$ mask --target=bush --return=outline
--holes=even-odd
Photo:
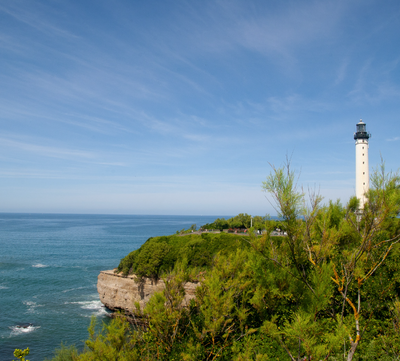
[[[239,248],[248,247],[248,237],[222,233],[218,234],[203,234],[200,235],[196,234],[191,234],[182,236],[176,235],[149,238],[139,249],[132,252],[122,259],[118,267],[118,272],[122,272],[126,275],[134,273],[139,277],[144,277],[159,278],[161,274],[166,273],[172,270],[177,262],[185,262],[189,267],[198,268],[210,268],[214,256],[219,252],[227,254]]]
[[[78,352],[75,346],[74,345],[68,346],[67,346],[62,343],[61,342],[61,346],[54,351],[54,357],[50,360],[45,359],[45,361],[73,361],[77,360],[78,356]]]

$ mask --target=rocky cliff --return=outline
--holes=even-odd
[[[109,270],[105,271],[101,271],[98,277],[97,288],[101,302],[112,311],[121,310],[129,314],[134,314],[135,306],[133,305],[138,301],[142,310],[154,292],[162,291],[164,288],[164,281],[160,280],[156,281],[145,277],[142,283],[135,283],[135,275],[125,276],[114,273],[114,270]],[[186,294],[184,304],[187,304],[195,295],[195,289],[199,283],[193,283],[189,282],[185,284],[185,290]]]

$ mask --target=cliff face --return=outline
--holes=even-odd
[[[97,288],[101,301],[105,306],[111,310],[122,310],[130,314],[134,314],[135,308],[134,303],[138,301],[142,310],[154,292],[158,292],[164,290],[164,280],[154,281],[146,277],[142,283],[135,283],[134,275],[124,277],[111,270],[106,271],[101,271],[98,277]],[[186,306],[195,295],[195,289],[198,284],[189,282],[185,284],[185,290],[186,294],[184,303]]]

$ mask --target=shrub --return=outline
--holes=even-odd
[[[200,235],[196,234],[183,235],[185,236],[175,235],[150,238],[138,249],[132,252],[122,259],[118,267],[118,272],[122,272],[126,275],[134,273],[139,277],[144,277],[159,278],[161,274],[166,273],[172,270],[177,262],[185,261],[188,266],[194,268],[210,268],[213,258],[219,251],[225,254],[232,252],[238,248],[249,247],[248,242],[248,237],[221,233],[219,234],[203,234]]]

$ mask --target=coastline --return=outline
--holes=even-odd
[[[147,277],[143,277],[142,281],[138,283],[135,274],[126,276],[114,272],[114,270],[105,270],[100,272],[98,276],[97,289],[99,294],[100,300],[105,307],[112,311],[117,311],[122,312],[127,315],[133,317],[137,316],[137,309],[135,305],[138,304],[142,311],[154,292],[161,292],[165,287],[165,282],[162,280],[155,280]],[[198,282],[186,282],[184,286],[185,292],[185,297],[183,301],[184,306],[189,305],[190,300],[195,297],[195,290],[199,284]]]

